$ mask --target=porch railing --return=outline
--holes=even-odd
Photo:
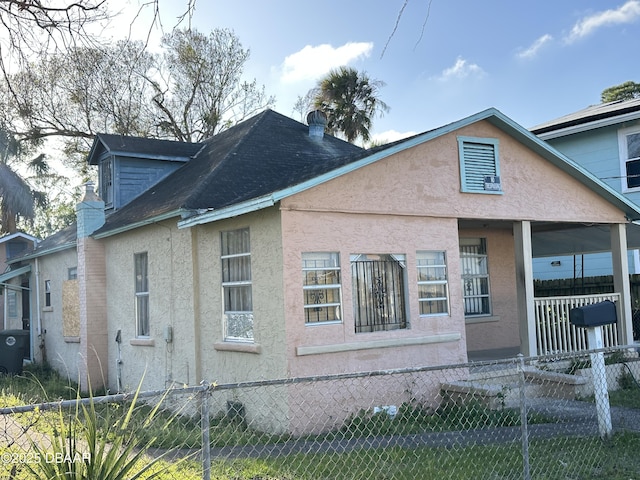
[[[588,350],[587,335],[586,329],[573,326],[569,320],[569,311],[573,308],[607,300],[618,302],[620,298],[619,293],[610,293],[563,297],[540,297],[534,299],[536,329],[537,351],[539,355],[571,353]],[[616,325],[607,325],[602,328],[604,348],[618,346],[618,338]]]

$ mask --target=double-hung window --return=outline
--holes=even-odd
[[[491,310],[488,264],[488,258],[485,238],[460,238],[460,255],[465,316],[474,316],[491,315]]]
[[[302,257],[303,283],[304,302],[305,324],[310,325],[314,324],[341,321],[341,280],[339,254],[334,252],[303,252]]]
[[[356,333],[394,330],[407,328],[408,324],[406,310],[406,292],[405,288],[406,276],[406,262],[405,255],[377,254],[357,254],[351,256],[351,270],[353,287],[354,316]]]
[[[136,331],[136,337],[150,337],[149,311],[149,293],[148,270],[148,257],[147,252],[143,252],[134,254],[135,295]]]
[[[461,191],[468,193],[478,193],[501,194],[502,190],[500,178],[499,157],[499,144],[498,139],[466,137],[458,137],[460,170],[461,180]]]
[[[251,265],[250,237],[248,228],[221,232],[221,250],[222,282],[224,310],[224,337],[226,341],[254,342],[254,321],[252,305],[252,288]]]
[[[446,257],[446,253],[442,251],[418,251],[416,255],[416,260],[418,279],[419,309],[420,315],[443,315],[449,313],[448,287]]]
[[[619,151],[621,163],[622,175],[625,179],[623,182],[623,191],[640,188],[640,127],[626,128],[619,131]]]

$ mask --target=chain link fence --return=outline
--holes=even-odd
[[[590,352],[579,356],[523,358],[445,366],[220,385],[208,385],[21,406],[4,394],[0,399],[0,479],[125,478],[272,480],[313,479],[541,479],[640,478],[640,375],[640,363],[635,349],[629,348]],[[602,359],[603,369],[595,368]]]

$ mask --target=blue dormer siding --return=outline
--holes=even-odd
[[[114,195],[113,204],[111,208],[116,209],[120,208],[156,184],[164,178],[182,166],[184,162],[166,161],[157,161],[146,159],[139,159],[114,156]]]
[[[88,164],[98,166],[98,194],[105,204],[105,213],[110,213],[123,207],[188,162],[199,150],[202,145],[198,143],[190,143],[116,135],[98,134],[88,156]]]

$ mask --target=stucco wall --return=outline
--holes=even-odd
[[[345,175],[286,200],[286,205],[290,208],[330,211],[373,212],[406,215],[465,218],[529,220],[575,222],[627,222],[622,212],[586,187],[487,122],[479,122],[416,147],[406,150],[361,169],[354,175]],[[500,170],[503,194],[493,195],[461,192],[457,136],[466,136],[499,139]]]
[[[174,221],[168,221],[103,239],[107,260],[109,371],[109,385],[113,391],[117,385],[117,374],[118,345],[115,340],[117,332],[121,331],[120,355],[121,359],[121,383],[125,390],[135,389],[144,377],[142,389],[155,389],[170,386],[174,382],[181,384],[192,384],[196,383],[195,368],[192,283],[191,276],[191,240],[189,230],[178,230]],[[148,339],[136,338],[135,293],[134,280],[134,254],[147,251],[148,262],[150,335]],[[165,328],[171,326],[174,340],[168,344],[164,339]]]
[[[464,328],[461,293],[457,279],[460,278],[456,220],[421,217],[288,210],[283,202],[283,238],[285,254],[285,300],[288,326],[287,347],[290,374],[296,376],[396,368],[418,365],[438,365],[465,361]],[[360,253],[389,253],[406,255],[406,275],[408,294],[408,311],[410,328],[392,331],[355,334],[354,325],[352,282],[350,267],[350,255]],[[315,251],[339,252],[342,278],[342,324],[305,325],[303,302],[301,253]],[[446,251],[449,280],[450,310],[449,315],[423,316],[419,315],[416,257],[416,250]],[[305,355],[304,348],[318,346],[340,347],[349,346],[347,351]],[[408,339],[423,339],[418,344],[397,346]],[[379,348],[374,346],[379,341],[392,343]],[[445,339],[438,341],[438,335],[454,335]]]
[[[516,347],[520,346],[515,264],[514,259],[515,255],[512,230],[506,229],[482,229],[478,230],[460,230],[460,238],[486,238],[487,245],[488,265],[491,300],[491,315],[484,317],[470,317],[466,318],[467,347],[468,351],[483,350],[498,348]],[[462,288],[460,280],[456,287]]]
[[[37,277],[36,273],[36,262],[32,263],[32,274],[31,278],[32,294],[32,330],[37,331],[39,313],[44,342],[44,349],[40,349],[36,343],[35,350],[38,360],[42,360],[44,355],[51,366],[74,382],[79,382],[79,367],[81,363],[79,337],[65,337],[63,329],[64,324],[63,309],[64,302],[63,287],[68,278],[68,269],[77,267],[77,257],[75,247],[66,250],[41,257],[37,260]],[[47,307],[45,303],[44,281],[51,280],[51,306]],[[39,303],[36,299],[36,290],[40,293]],[[36,278],[38,278],[39,284],[36,289]],[[36,309],[39,304],[40,312]]]
[[[239,217],[197,227],[197,263],[195,271],[197,288],[198,320],[200,327],[202,366],[202,377],[207,381],[214,381],[218,383],[244,381],[273,378],[284,378],[286,374],[286,357],[284,351],[284,328],[282,254],[280,222],[278,209],[274,207]],[[220,232],[237,229],[249,227],[251,250],[252,296],[254,320],[254,344],[224,342],[220,249]]]

